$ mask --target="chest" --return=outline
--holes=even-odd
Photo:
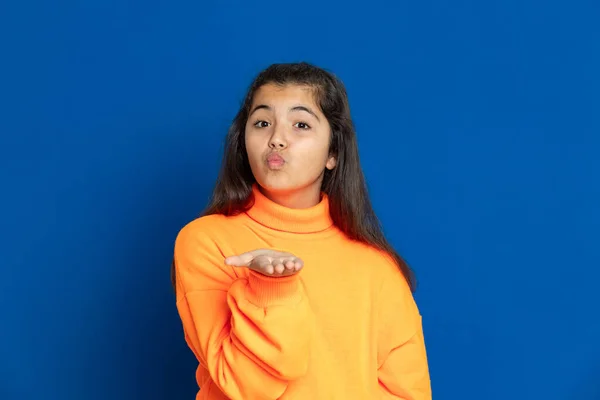
[[[361,248],[344,242],[337,242],[333,241],[320,243],[306,242],[296,242],[278,243],[274,241],[273,246],[292,253],[303,260],[304,266],[300,276],[305,291],[319,325],[325,329],[338,330],[345,330],[370,323],[376,300],[376,291],[379,286],[376,272],[377,267]]]
[[[238,232],[235,249],[230,249],[231,253],[237,254],[260,248],[270,248],[288,252],[303,260],[304,266],[300,274],[301,281],[318,323],[323,329],[344,330],[366,325],[374,318],[373,312],[377,298],[377,291],[381,284],[378,271],[381,267],[373,255],[366,247],[351,241],[340,235],[334,235],[317,239],[300,238],[296,239],[273,237],[256,231]]]

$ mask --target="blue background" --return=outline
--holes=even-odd
[[[346,83],[359,136],[361,156],[374,203],[390,239],[416,270],[420,283],[416,298],[424,315],[434,399],[600,399],[599,247],[600,207],[600,7],[597,2],[487,1],[318,2],[68,1],[55,2],[3,0],[0,4],[0,163],[2,226],[0,245],[0,399],[193,399],[196,392],[193,357],[184,342],[168,274],[176,232],[203,209],[217,174],[224,135],[254,74],[271,63],[306,60],[334,71]]]

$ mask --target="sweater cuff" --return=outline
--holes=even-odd
[[[298,274],[284,277],[272,277],[264,275],[250,269],[248,280],[248,299],[255,305],[262,307],[279,303],[299,302],[301,298],[299,279]]]

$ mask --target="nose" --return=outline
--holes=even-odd
[[[283,134],[279,129],[275,129],[275,130],[269,141],[269,146],[271,149],[278,150],[282,150],[286,148],[287,146],[287,142]]]

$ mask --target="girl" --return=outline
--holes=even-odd
[[[186,341],[199,363],[195,377],[200,388],[196,400],[302,399],[306,400],[431,399],[430,381],[420,313],[413,298],[414,280],[411,270],[384,237],[368,197],[345,88],[335,76],[308,63],[272,65],[256,77],[228,133],[222,170],[210,204],[204,214],[181,229],[175,243],[172,278]]]

